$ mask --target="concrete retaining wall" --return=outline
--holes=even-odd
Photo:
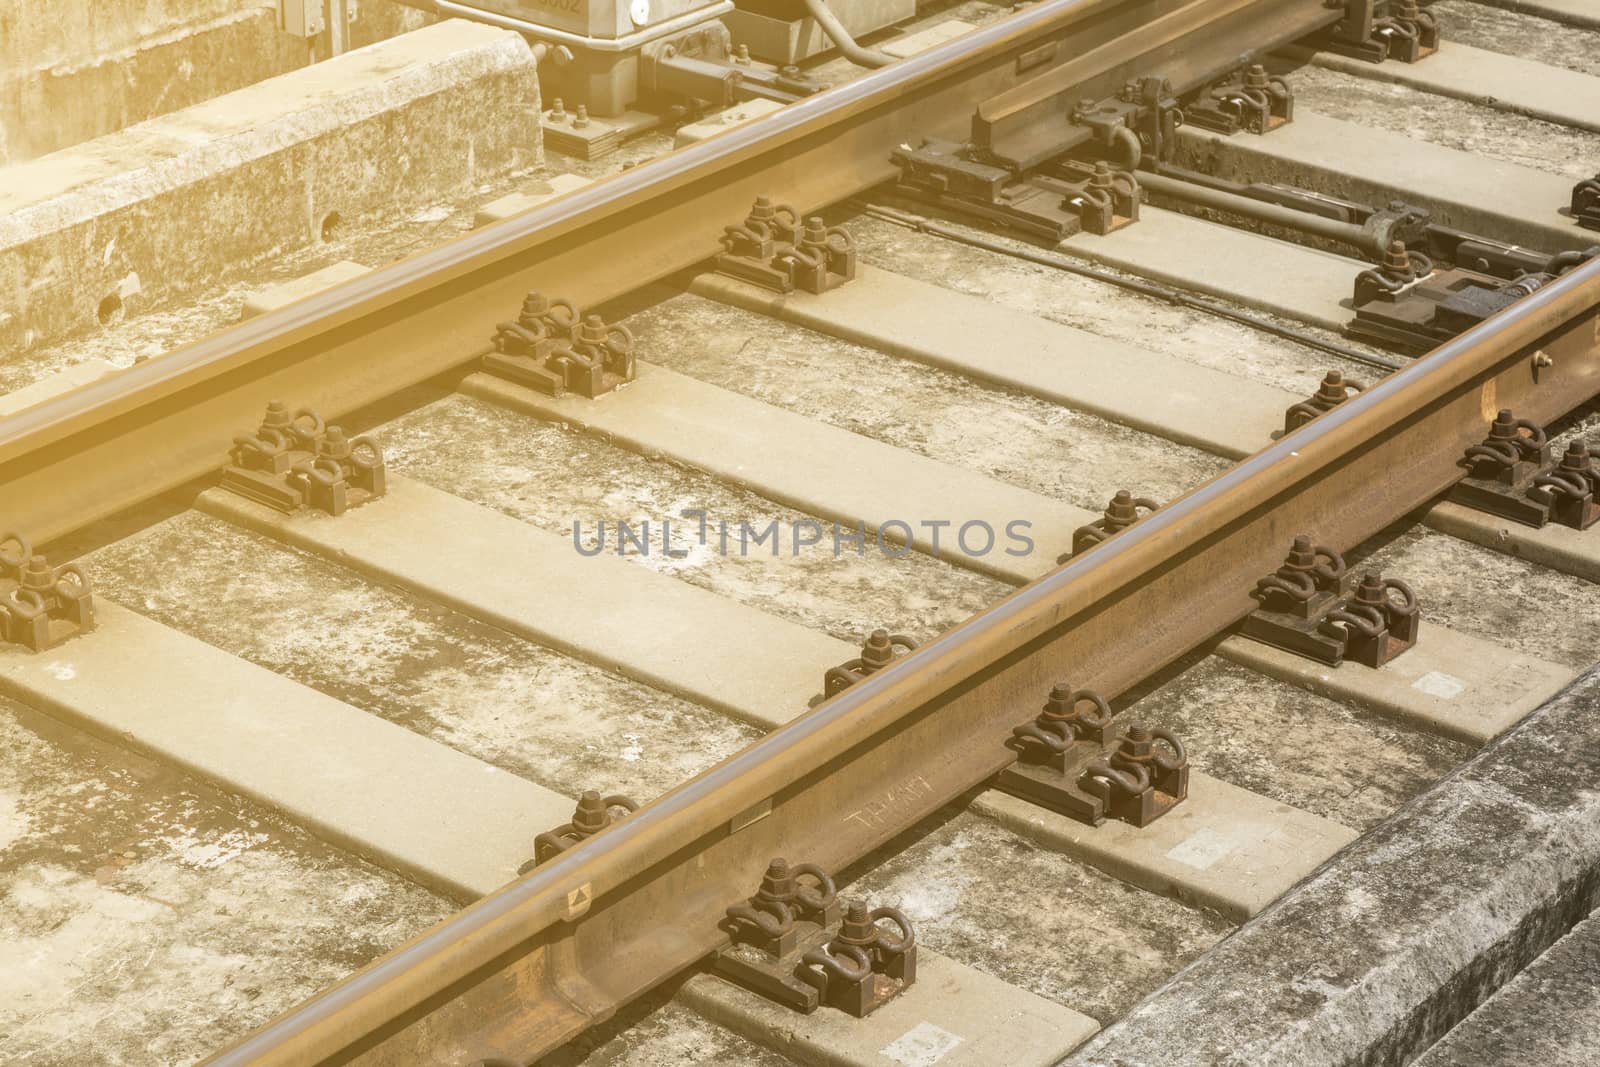
[[[223,279],[262,256],[315,242],[329,218],[348,220],[373,211],[399,211],[476,186],[487,176],[540,163],[539,98],[534,58],[524,38],[510,32],[454,19],[385,41],[32,161],[0,169],[0,357],[114,318],[126,310],[162,303]]]
[[[0,0],[0,165],[26,161],[307,65],[323,44],[311,43],[280,31],[275,4],[241,0]],[[365,0],[351,26],[352,46],[362,46],[422,27],[434,16],[384,0]]]

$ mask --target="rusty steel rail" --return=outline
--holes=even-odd
[[[1456,460],[1502,406],[1544,424],[1600,393],[1600,261],[1592,262],[1457,338],[1066,565],[491,896],[470,907],[245,1039],[214,1063],[423,1062],[530,1061],[724,943],[718,921],[776,855],[838,871],[996,773],[1014,758],[1004,742],[1061,678],[1115,695],[1232,625],[1256,606],[1250,594],[1258,576],[1276,569],[1293,534],[1304,531],[1339,550],[1352,547],[1445,490],[1463,474]]]
[[[723,226],[743,218],[756,195],[769,193],[807,209],[837,202],[894,176],[889,151],[902,141],[928,136],[965,140],[976,105],[1065,69],[1048,86],[1096,95],[1113,91],[1129,69],[1158,69],[1176,85],[1198,84],[1213,73],[1336,19],[1320,0],[1044,0],[1001,22],[534,209],[0,420],[0,493],[7,525],[42,543],[217,469],[234,432],[254,424],[267,401],[278,398],[337,418],[461,366],[485,350],[493,325],[514,313],[527,289],[544,289],[589,307],[709,258]],[[1189,35],[1153,38],[1149,27],[1181,25]],[[1019,105],[1019,116],[1038,117],[1040,110]]]

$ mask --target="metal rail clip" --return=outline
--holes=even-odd
[[[1544,428],[1528,420],[1516,418],[1510,409],[1501,409],[1491,423],[1488,436],[1479,444],[1468,447],[1461,461],[1469,472],[1449,493],[1450,500],[1536,529],[1553,522],[1583,531],[1600,520],[1600,507],[1595,502],[1600,486],[1600,469],[1593,460],[1600,458],[1600,447],[1574,439],[1558,461],[1554,459]]]
[[[1160,505],[1151,498],[1133,496],[1129,490],[1118,490],[1108,505],[1101,518],[1074,530],[1071,550],[1057,557],[1057,565],[1064,564],[1073,556],[1081,553],[1106,540],[1158,510]]]
[[[896,649],[903,655],[914,650],[918,646],[915,641],[903,634],[892,634],[880,628],[872,631],[863,644],[861,656],[827,670],[824,676],[824,698],[831,698],[855,683],[887,666],[897,658]]]
[[[229,464],[224,468],[221,486],[287,514],[308,506],[335,515],[385,494],[385,471],[381,450],[374,440],[365,436],[348,439],[340,427],[328,425],[315,412],[303,408],[291,417],[284,403],[273,400],[255,434],[235,436]]]
[[[1262,64],[1254,64],[1205,89],[1183,108],[1183,123],[1230,135],[1241,131],[1263,135],[1292,121],[1294,96],[1288,82],[1283,77],[1270,75]]]
[[[89,578],[77,565],[70,563],[51,568],[44,556],[33,552],[31,543],[19,533],[7,533],[0,541],[0,639],[38,652],[52,648],[69,638],[93,628],[92,590]]]
[[[619,794],[602,797],[596,790],[582,792],[570,822],[536,835],[534,858],[519,866],[518,873],[523,874],[585,840],[637,810],[639,805],[629,797]],[[621,811],[620,815],[613,815],[614,810]]]
[[[1306,399],[1286,409],[1283,433],[1288,434],[1338,406],[1351,396],[1365,389],[1365,384],[1345,379],[1339,370],[1330,370],[1325,375],[1316,392]]]
[[[1439,28],[1433,14],[1421,9],[1416,0],[1326,0],[1326,7],[1345,9],[1345,17],[1315,42],[1318,48],[1375,63],[1391,58],[1412,64],[1436,52],[1440,42]]]
[[[717,953],[714,971],[746,988],[807,1015],[825,1003],[859,1018],[869,1014],[913,985],[916,975],[916,940],[913,925],[901,911],[888,907],[871,908],[861,901],[850,901],[841,909],[833,880],[815,864],[790,865],[783,858],[770,861],[757,892],[743,904],[728,907],[722,926],[734,942]],[[894,933],[879,924],[886,920],[898,928]]]
[[[718,271],[783,294],[799,289],[817,295],[854,279],[856,271],[854,239],[843,227],[825,225],[820,217],[809,217],[802,222],[797,211],[788,205],[774,204],[768,196],[759,196],[743,223],[727,226],[720,240],[725,250],[714,260]]]
[[[996,784],[1001,790],[1092,826],[1114,817],[1142,828],[1186,798],[1188,778],[1187,749],[1173,733],[1134,722],[1117,732],[1107,700],[1093,690],[1055,684],[1040,714],[1032,721],[1015,728],[1006,746],[1017,752],[1017,762],[999,774]]]
[[[1417,638],[1420,619],[1417,598],[1407,583],[1372,573],[1365,574],[1352,593],[1347,566],[1340,554],[1299,534],[1282,566],[1273,574],[1259,580],[1252,594],[1262,605],[1244,619],[1241,629],[1243,635],[1336,667],[1348,659],[1375,669],[1412,647]]]
[[[499,324],[492,340],[494,350],[484,356],[485,371],[557,398],[570,391],[593,400],[635,377],[634,337],[624,325],[607,323],[598,314],[582,315],[576,305],[567,299],[551,299],[536,290],[527,293],[517,320]]]
[[[1600,231],[1600,173],[1593,178],[1580,181],[1574,185],[1570,205],[1570,213],[1579,225],[1587,229]]]

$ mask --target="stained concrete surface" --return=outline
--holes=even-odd
[[[627,322],[648,358],[680,372],[806,416],[948,463],[961,466],[1098,513],[1118,489],[1129,488],[1165,501],[1218,473],[1227,464],[1215,456],[1020,393],[986,387],[969,379],[690,294],[680,292],[628,317]]]
[[[326,40],[308,41],[282,31],[276,4],[233,0],[54,0],[46,4],[10,4],[0,10],[0,165],[31,159],[306,65],[313,57],[326,59]],[[434,15],[387,0],[367,0],[350,24],[350,46],[359,47],[435,22]]]
[[[914,828],[862,862],[877,867],[852,880],[843,894],[902,909],[916,925],[918,940],[942,954],[1106,1023],[1123,1014],[1141,997],[1227,934],[1234,925],[1221,917],[1133,887],[1060,854],[1042,848],[988,820],[948,810]]]
[[[1600,161],[1600,134],[1581,130],[1397,84],[1387,83],[1307,65],[1288,73],[1297,104],[1318,113],[1400,133],[1412,139],[1471,153],[1477,156],[1564,175],[1575,181],[1593,176]],[[1552,60],[1538,55],[1537,60],[1548,64]],[[1600,34],[1595,34],[1596,47],[1600,49]],[[1551,205],[1552,212],[1564,204]]]
[[[1413,1067],[1510,1067],[1517,1064],[1536,1064],[1540,1067],[1590,1067],[1600,1054],[1600,917],[1591,916],[1576,926],[1417,1059]]]
[[[848,546],[835,558],[830,527],[820,543],[793,554],[794,524],[808,517],[697,472],[645,457],[592,437],[456,394],[400,417],[381,430],[387,462],[409,476],[570,538],[574,520],[581,521],[585,546],[594,547],[597,523],[606,522],[605,551],[617,551],[616,522],[651,523],[650,555],[626,547],[631,561],[856,644],[873,628],[882,625],[924,641],[1004,597],[1010,586],[913,552],[897,559],[878,552],[869,540],[864,557]],[[759,530],[778,520],[782,547],[775,556],[765,544],[740,555],[737,524],[748,521]],[[671,519],[674,545],[687,556],[673,559],[661,554],[660,520]],[[708,544],[699,544],[696,519],[678,517],[684,509],[704,509],[709,517]],[[724,519],[731,527],[728,555],[721,554],[716,524]]]
[[[206,792],[168,769],[92,739],[9,702],[0,700],[0,1061],[18,1065],[188,1063],[206,1055],[419,932],[453,910],[447,901],[322,844],[255,805]]]
[[[1310,394],[1328,369],[1339,369],[1350,377],[1365,381],[1377,373],[1371,368],[1241,324],[1052,267],[930,235],[868,215],[841,214],[839,220],[852,232],[861,259],[895,272],[1106,337],[1296,392]],[[1253,313],[1325,341],[1360,347],[1320,329]],[[1022,242],[986,234],[988,238],[1020,249],[1031,247]],[[910,204],[908,210],[927,215],[928,207]]]
[[[348,570],[194,512],[187,512],[91,554],[85,563],[98,588],[136,610],[223,649],[560,793],[575,795],[587,787],[648,800],[744,746],[757,732],[685,701],[550,651],[396,590],[366,581]],[[531,837],[548,827],[529,827]]]
[[[1593,787],[1600,765],[1595,708],[1600,692],[1599,671],[1587,675],[1389,820],[1341,852],[1285,897],[1185,970],[1066,1062],[1107,1067],[1290,1064],[1304,1067],[1410,1062],[1594,909],[1600,883],[1600,796]],[[1512,1062],[1542,1063],[1532,1054]]]
[[[540,164],[536,66],[526,41],[510,32],[452,19],[286,74],[29,162],[0,169],[0,278],[11,297],[0,311],[0,343],[8,354],[111,321],[130,310],[176,302],[279,251],[313,243],[347,216],[405,211],[441,195],[463,192],[484,176]],[[395,151],[395,145],[422,145],[428,150]]]
[[[1471,747],[1404,727],[1371,713],[1294,687],[1210,655],[1170,672],[1132,704],[1132,713],[1149,724],[1169,728],[1185,741],[1192,766],[1227,782],[1360,830],[1370,829],[1467,757]]]
[[[1408,581],[1418,596],[1425,621],[1435,621],[1516,650],[1580,670],[1600,660],[1600,586],[1421,526],[1389,530],[1346,558],[1358,575],[1370,569]]]
[[[1481,48],[1518,56],[1600,77],[1600,31],[1580,29],[1530,15],[1517,13],[1465,0],[1441,0],[1428,8],[1439,22],[1442,37],[1446,42],[1455,40]]]

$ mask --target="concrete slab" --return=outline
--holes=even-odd
[[[355,262],[345,260],[336,262],[304,276],[260,290],[247,298],[241,312],[241,321],[273,311],[369,272],[371,268]]]
[[[547,179],[534,183],[523,191],[509,194],[483,205],[476,211],[473,224],[475,228],[491,224],[522,213],[557,197],[584,187],[594,179],[580,175],[567,173],[553,175]]]
[[[1593,244],[1593,234],[1556,212],[1570,202],[1571,179],[1412,139],[1401,134],[1332,118],[1297,107],[1294,121],[1266,136],[1231,137],[1187,126],[1179,132],[1179,162],[1233,180],[1283,182],[1309,187],[1326,194],[1362,202],[1383,204],[1398,197],[1431,209],[1440,223],[1548,252],[1585,248]]]
[[[989,790],[976,798],[970,809],[994,819],[1020,835],[1062,852],[1142,888],[1216,911],[1239,923],[1258,913],[1360,834],[1356,830],[1258,795],[1202,773],[1191,770],[1188,798],[1169,813],[1141,830],[1113,819],[1095,828],[996,790]]]
[[[1065,1062],[1073,1067],[1294,1064],[1300,1066],[1411,1061],[1595,907],[1600,890],[1600,722],[1600,670],[1593,671],[1390,819],[1347,848],[1286,896],[1148,996],[1125,1017]]]
[[[697,121],[678,128],[674,135],[674,148],[680,148],[778,111],[784,106],[781,102],[757,98],[708,115]]]
[[[326,555],[356,570],[443,603],[460,612],[613,671],[717,709],[768,730],[806,711],[808,698],[821,691],[823,671],[859,654],[859,648],[636,566],[617,555],[581,556],[570,540],[533,528],[516,519],[391,473],[386,496],[334,518],[318,514],[284,515],[221,489],[206,490],[196,501],[200,510],[303,549]]]
[[[1058,252],[1096,262],[1188,290],[1211,295],[1339,332],[1354,316],[1343,304],[1349,300],[1356,275],[1369,264],[1155,207],[1143,206],[1137,223],[1106,235],[1080,234],[1057,245]],[[1292,400],[1277,409],[1280,425],[1283,411]]]
[[[978,27],[972,23],[957,19],[950,19],[902,36],[889,40],[878,46],[879,50],[896,58],[907,58],[970,33]]]
[[[1600,539],[1591,532],[1577,531],[1565,526],[1551,525],[1537,530],[1503,520],[1487,513],[1446,501],[1435,504],[1425,513],[1424,520],[1428,526],[1471,542],[1594,582],[1600,582]]]
[[[1446,39],[1436,53],[1420,63],[1385,62],[1377,65],[1331,53],[1294,48],[1284,49],[1284,54],[1298,61],[1310,60],[1318,66],[1353,76],[1398,84],[1509,111],[1561,125],[1600,132],[1600,79],[1555,65],[1489,51]]]
[[[314,243],[334,217],[397,211],[479,184],[486,176],[539,163],[538,86],[532,51],[520,34],[454,19],[312,65],[53,154],[0,170],[0,292],[13,293],[9,319],[0,315],[0,349],[23,347],[114,319],[124,308],[170,300],[235,272],[257,256]]]
[[[1259,449],[1288,405],[1302,399],[1280,390],[1033,316],[1020,315],[993,302],[862,264],[854,282],[820,296],[798,293],[783,296],[716,274],[702,274],[691,283],[692,292],[841,338],[986,381],[1023,390],[1106,419],[1224,455],[1244,455]]]
[[[1072,531],[1099,515],[966,469],[946,464],[785,410],[655,365],[640,363],[636,382],[592,401],[571,394],[558,400],[484,373],[471,376],[460,385],[464,393],[603,435],[649,455],[664,455],[821,518],[839,522],[852,535],[859,520],[870,533],[878,530],[891,555],[899,543],[975,571],[1014,582],[1026,582],[1054,568],[1056,556],[1070,546]],[[1034,543],[1028,547],[1007,531],[1018,521],[1030,524],[1016,529]],[[971,528],[963,542],[961,530],[966,523],[985,523]]]
[[[534,834],[570,819],[573,801],[131,612],[110,600],[96,598],[96,629],[37,655],[12,647],[0,649],[0,692],[95,733],[144,750],[210,782],[282,812],[316,835],[464,901],[490,892],[515,877],[517,867],[529,857]]]
[[[58,373],[29,385],[0,396],[0,416],[11,415],[80,386],[88,384],[121,369],[106,361],[98,359],[90,359],[69,367]]]
[[[806,1017],[715,976],[701,974],[687,981],[677,998],[714,1021],[802,1063],[842,1067],[982,1067],[1001,1063],[1014,1067],[1048,1067],[1098,1031],[1096,1020],[919,946],[917,981],[909,991],[862,1020],[826,1007]]]
[[[1592,916],[1578,924],[1414,1062],[1414,1067],[1482,1067],[1494,1064],[1536,1064],[1540,1067],[1591,1067],[1600,1057],[1600,952],[1600,916]]]
[[[232,0],[55,0],[48,4],[7,4],[5,34],[0,37],[0,165],[29,160],[301,67],[311,59],[327,59],[327,44],[285,34],[273,3]],[[364,46],[432,22],[435,16],[396,3],[351,4],[350,47]]]
[[[1477,0],[1486,5],[1584,28],[1600,29],[1600,9],[1596,8],[1592,0]]]
[[[1348,661],[1336,669],[1247,638],[1230,636],[1217,647],[1218,655],[1278,679],[1334,699],[1351,702],[1443,736],[1479,745],[1499,735],[1567,685],[1576,674],[1570,668],[1506,649],[1487,641],[1425,620],[1416,646],[1376,671]]]

